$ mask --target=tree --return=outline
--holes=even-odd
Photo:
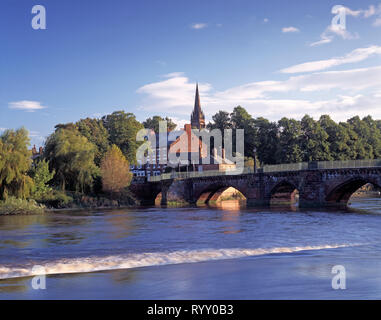
[[[118,111],[113,113],[102,118],[103,123],[105,127],[108,131],[110,136],[109,135],[110,144],[114,144],[120,148],[123,153],[130,163],[136,163],[136,152],[138,148],[142,142],[136,141],[136,136],[139,130],[144,128],[142,124],[136,120],[135,115],[131,113],[126,113],[123,111]]]
[[[219,111],[219,112],[212,116],[213,123],[209,122],[208,126],[207,124],[207,129],[211,131],[212,130],[216,129],[220,130],[222,138],[222,147],[224,147],[224,130],[227,129],[231,129],[232,125],[229,113],[225,111]]]
[[[270,164],[280,163],[278,156],[279,145],[278,128],[277,124],[261,117],[259,117],[253,121],[254,129],[256,133],[255,140],[255,144],[257,147],[257,154],[259,159],[261,163]]]
[[[76,123],[76,127],[80,133],[88,139],[92,143],[96,146],[96,150],[94,160],[96,165],[99,166],[104,155],[110,146],[109,141],[109,134],[107,130],[104,126],[102,120],[97,119],[85,118],[87,119],[82,119]]]
[[[327,161],[332,160],[330,153],[330,151],[328,139],[328,135],[320,125],[319,123],[309,116],[305,115],[301,121],[302,136],[301,137],[301,146],[303,153],[303,161]]]
[[[6,130],[0,137],[0,199],[5,199],[9,196],[14,196],[20,198],[24,198],[28,197],[33,186],[33,181],[27,174],[31,164],[31,153],[28,148],[30,142],[28,132],[24,127],[15,131],[11,130]]]
[[[280,163],[295,163],[303,161],[303,153],[300,145],[301,133],[302,135],[301,125],[300,121],[293,119],[289,119],[285,117],[278,121],[279,138],[279,142],[278,157]]]
[[[116,145],[112,145],[112,147],[106,153],[104,157],[101,162],[101,174],[103,187],[103,191],[112,194],[119,193],[125,189],[130,183],[132,179],[132,175],[129,170],[129,164],[127,160],[121,151]]]
[[[94,162],[94,156],[97,149],[93,143],[89,142],[87,138],[81,135],[77,129],[63,129],[61,128],[48,137],[45,146],[45,157],[50,163],[50,167],[55,170],[55,175],[54,179],[61,187],[62,191],[64,191],[68,188],[72,190],[79,191],[91,190],[93,181],[99,171]]]
[[[55,171],[50,172],[49,169],[49,164],[50,163],[45,160],[40,160],[42,161],[38,161],[36,165],[32,168],[31,173],[34,182],[34,186],[32,190],[32,195],[34,199],[41,199],[52,192],[52,189],[48,184],[53,178],[55,174]]]
[[[254,125],[254,121],[250,114],[241,106],[237,106],[233,111],[230,116],[232,128],[234,133],[236,129],[243,129],[244,131],[245,152],[245,156],[254,157],[254,153],[253,151],[256,146],[256,136],[257,134]],[[233,135],[233,141],[236,141]]]
[[[329,115],[322,115],[319,120],[320,127],[328,134],[327,142],[328,141],[330,148],[330,153],[333,160],[348,160],[352,158],[350,147],[348,144],[350,138],[347,129],[342,125],[337,123],[331,119]]]
[[[154,116],[151,118],[147,118],[143,123],[144,128],[148,129],[152,129],[155,133],[159,133],[159,122],[163,121],[167,121],[167,127],[168,131],[173,131],[177,126],[169,117],[163,118],[159,116]]]
[[[369,126],[373,120],[371,118],[366,121],[362,120],[357,116],[347,120],[347,127],[352,139],[352,148],[354,152],[354,159],[373,159],[378,152],[373,147],[379,148],[375,141],[379,139],[379,130],[375,140],[371,136],[375,133]],[[377,125],[374,123],[375,127]]]

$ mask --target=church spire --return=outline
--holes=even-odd
[[[201,108],[200,98],[199,93],[198,83],[197,82],[196,87],[195,102],[194,109],[191,116],[191,124],[192,128],[203,129],[205,128],[205,117],[203,112]]]

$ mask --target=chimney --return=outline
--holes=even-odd
[[[36,146],[34,145],[32,149],[32,155],[36,155],[37,153]]]

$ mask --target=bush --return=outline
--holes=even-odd
[[[73,198],[64,192],[57,190],[53,190],[52,192],[43,196],[39,199],[36,199],[38,202],[52,208],[65,208],[71,206],[69,205],[73,203]]]
[[[10,197],[3,201],[0,201],[0,215],[5,215],[28,214],[40,214],[44,213],[44,206],[37,204],[37,202],[33,200],[18,199],[14,197]]]

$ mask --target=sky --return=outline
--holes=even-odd
[[[32,144],[40,146],[58,123],[74,122],[87,117],[100,117],[118,110],[134,113],[140,122],[155,115],[170,116],[181,126],[188,122],[194,103],[195,85],[199,82],[202,107],[208,122],[219,109],[231,112],[238,104],[247,109],[253,117],[264,117],[274,121],[286,116],[301,119],[306,113],[317,119],[323,114],[329,114],[335,121],[343,121],[356,115],[381,119],[381,0],[361,1],[269,0],[265,1],[249,0],[80,0],[2,0],[0,14],[0,131],[24,127],[29,130]],[[33,30],[31,20],[39,13],[31,13],[34,5],[43,5],[46,11],[46,29]],[[336,5],[344,6],[346,21],[345,29],[332,26],[332,8]]]

